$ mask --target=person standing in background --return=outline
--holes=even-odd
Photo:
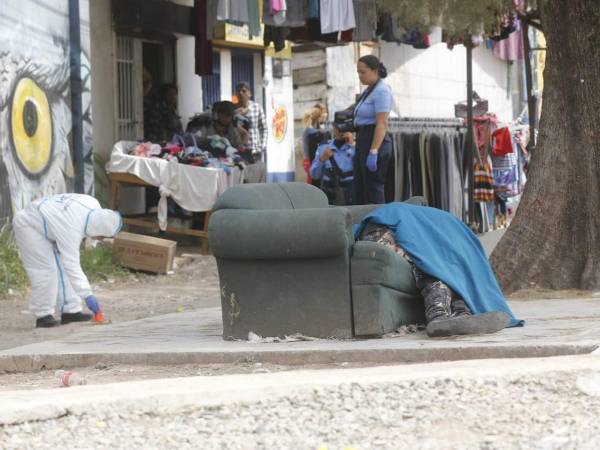
[[[326,121],[327,117],[327,111],[325,105],[318,103],[306,111],[303,117],[303,124],[305,128],[302,137],[303,159],[303,167],[307,175],[307,183],[312,184],[312,179],[310,175],[310,168],[318,146],[327,140],[327,133],[324,132],[323,125]]]
[[[238,101],[236,113],[241,115],[247,118],[249,122],[249,138],[248,145],[254,157],[254,163],[247,166],[244,177],[246,182],[250,183],[255,182],[266,182],[266,151],[268,135],[268,130],[265,113],[261,105],[256,102],[251,100],[252,96],[252,92],[247,82],[240,82],[236,87],[236,94]]]
[[[392,141],[387,131],[387,125],[388,117],[393,105],[393,99],[390,87],[381,80],[387,76],[387,70],[377,57],[369,54],[360,58],[357,64],[357,71],[361,83],[368,87],[359,98],[354,109],[354,122],[357,134],[354,168],[354,187],[355,195],[354,200],[356,204],[385,204],[385,194],[384,189],[388,166],[393,155],[392,150]]]

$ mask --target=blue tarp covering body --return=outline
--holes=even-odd
[[[438,209],[404,203],[390,203],[374,210],[364,218],[361,224],[355,226],[355,234],[357,238],[368,221],[387,226],[393,230],[396,241],[410,256],[416,266],[424,272],[444,282],[463,298],[474,314],[493,311],[503,311],[509,314],[511,318],[510,326],[522,326],[524,322],[515,318],[502,293],[479,240],[467,226],[451,214]]]

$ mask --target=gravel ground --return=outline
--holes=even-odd
[[[7,449],[104,448],[185,449],[191,448],[214,449],[399,449],[404,448],[439,449],[595,449],[600,448],[600,427],[597,418],[600,413],[600,375],[586,371],[520,377],[513,379],[439,379],[410,381],[391,384],[345,384],[335,387],[319,388],[310,392],[277,399],[266,399],[258,403],[199,408],[176,414],[139,415],[112,411],[106,415],[65,416],[59,419],[0,428],[0,447]]]

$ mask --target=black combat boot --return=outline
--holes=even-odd
[[[429,336],[438,335],[435,331],[439,328],[446,328],[443,324],[448,322],[451,318],[451,308],[452,292],[445,284],[440,281],[435,281],[424,288],[421,293],[424,298],[426,325],[427,323],[426,331]]]
[[[52,315],[48,315],[37,319],[36,322],[36,328],[49,328],[59,326],[60,324]]]
[[[468,316],[472,315],[472,314],[469,308],[466,304],[463,299],[457,297],[453,297],[451,303],[451,316],[453,317]]]
[[[487,334],[496,332],[506,327],[510,321],[510,317],[505,312],[489,312],[473,315],[467,304],[462,299],[454,297],[451,302],[451,314],[448,319],[435,321],[427,325],[427,334],[431,337],[445,337],[455,335]]]

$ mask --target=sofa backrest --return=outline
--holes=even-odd
[[[326,195],[319,189],[314,186],[305,183],[295,182],[288,183],[246,184],[235,186],[225,191],[217,200],[213,207],[213,212],[222,209],[247,209],[254,210],[269,209],[273,210],[286,209],[328,208],[328,201]]]

